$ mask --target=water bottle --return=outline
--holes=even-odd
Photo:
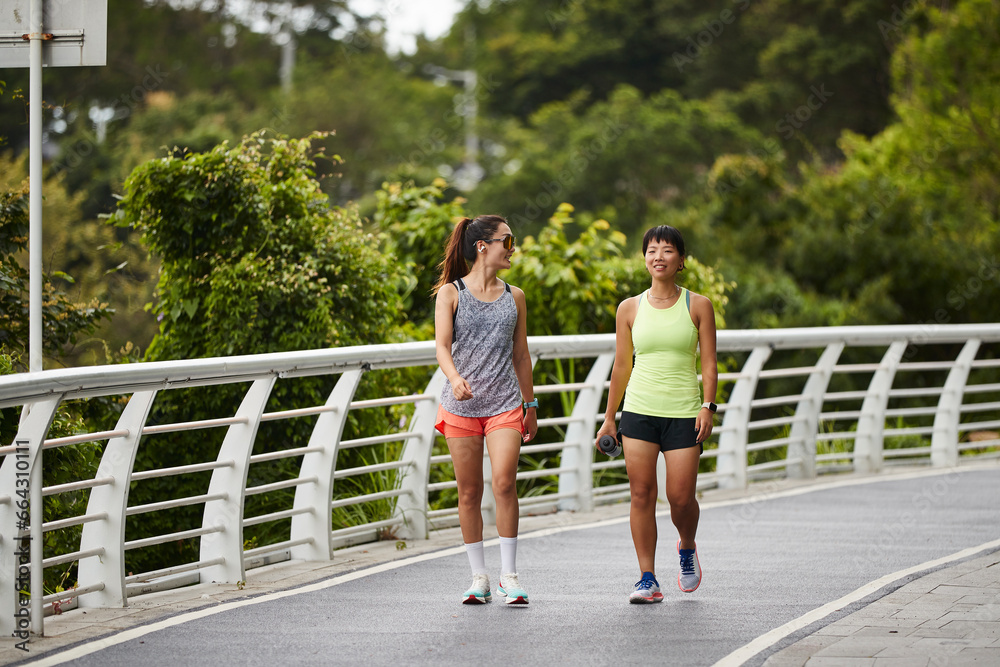
[[[598,442],[598,445],[602,452],[611,458],[618,456],[622,451],[622,446],[620,440],[608,435],[602,435]]]

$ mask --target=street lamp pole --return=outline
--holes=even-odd
[[[29,372],[37,372],[43,369],[42,332],[42,166],[42,78],[43,0],[31,0],[29,23],[29,226]]]
[[[476,91],[478,83],[477,75],[475,69],[459,70],[452,70],[442,67],[428,64],[423,67],[425,72],[439,78],[463,84],[463,92],[457,105],[459,114],[463,119],[465,131],[464,152],[463,164],[456,175],[455,182],[460,189],[467,190],[472,190],[481,179],[483,174],[483,169],[478,163],[479,141],[476,129],[476,121],[478,110],[478,102],[476,98]]]
[[[459,113],[463,118],[465,130],[465,152],[462,166],[455,175],[455,183],[458,188],[464,190],[473,190],[483,177],[485,171],[478,162],[479,142],[476,127],[478,108],[477,92],[478,78],[475,69],[453,70],[429,64],[424,66],[424,71],[442,79],[464,84],[459,107]],[[475,33],[471,24],[466,31],[466,42],[471,57],[474,51]]]

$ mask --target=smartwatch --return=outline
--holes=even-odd
[[[717,412],[717,407],[718,407],[715,403],[711,402],[704,402],[701,407],[704,408],[708,408],[713,414]]]
[[[523,407],[525,410],[532,407],[537,408],[538,406],[538,402],[537,398],[535,399],[534,399],[529,402],[525,402],[523,403]]]

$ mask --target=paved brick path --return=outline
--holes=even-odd
[[[1000,550],[951,567],[947,567],[920,578],[877,600],[771,656],[764,664],[768,667],[872,666],[877,667],[956,667],[966,665],[1000,666]]]

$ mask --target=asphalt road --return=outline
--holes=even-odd
[[[189,665],[193,666],[354,665],[408,665],[477,664],[582,665],[633,664],[710,665],[761,635],[883,576],[1000,538],[1000,478],[995,470],[973,470],[907,479],[889,479],[787,495],[761,493],[740,504],[703,507],[698,541],[704,583],[693,595],[677,590],[676,533],[666,513],[659,520],[658,575],[666,600],[658,605],[629,605],[626,600],[638,575],[627,522],[621,521],[532,537],[529,533],[519,542],[518,569],[531,601],[529,606],[461,605],[458,600],[471,579],[464,553],[422,560],[319,590],[236,608],[156,631],[64,664],[104,666]],[[486,548],[494,586],[499,565],[499,548]],[[748,662],[760,664],[766,653]]]

